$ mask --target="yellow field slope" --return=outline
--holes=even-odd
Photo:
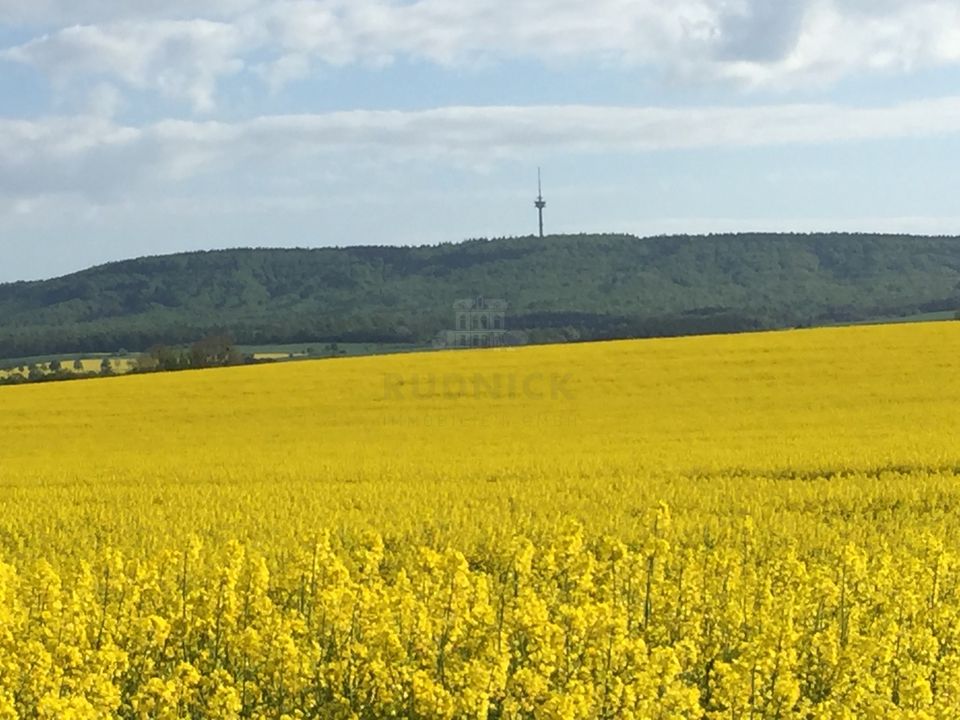
[[[935,473],[960,468],[960,323],[843,329],[361,358],[0,388],[1,530],[59,552],[76,546],[74,533],[119,534],[114,541],[130,548],[174,531],[270,536],[297,528],[365,524],[380,530],[429,524],[468,532],[483,525],[499,529],[519,516],[600,512],[607,521],[629,523],[636,511],[696,487],[694,502],[735,502],[760,479],[813,480],[862,473]],[[771,504],[810,483],[779,482]],[[857,492],[872,492],[876,483],[857,483]],[[837,486],[815,487],[815,498]]]
[[[0,715],[295,717],[781,717],[955,717],[960,700],[960,322],[340,359],[0,388],[0,679]]]

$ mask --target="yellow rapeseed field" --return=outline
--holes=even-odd
[[[0,388],[0,718],[710,718],[958,718],[960,708],[960,322],[340,359]]]

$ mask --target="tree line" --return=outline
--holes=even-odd
[[[215,333],[207,336],[185,347],[172,347],[164,345],[156,345],[131,359],[129,368],[123,374],[141,373],[222,367],[259,362],[270,362],[257,360],[251,354],[243,354],[238,350],[233,336],[228,333]],[[19,363],[0,368],[0,385],[12,385],[41,382],[50,382],[117,375],[117,358],[102,357],[98,371],[87,370],[83,360],[79,358],[69,361],[54,359],[46,363]]]

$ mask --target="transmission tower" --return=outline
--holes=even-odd
[[[535,202],[535,206],[538,210],[539,218],[539,235],[541,239],[544,237],[544,230],[543,211],[547,204],[542,195],[541,171],[539,167],[538,170],[538,196]]]

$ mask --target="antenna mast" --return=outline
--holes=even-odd
[[[538,166],[538,196],[535,202],[535,206],[538,210],[539,216],[539,235],[541,239],[544,237],[543,211],[546,206],[546,202],[543,198],[542,193],[541,170]]]

